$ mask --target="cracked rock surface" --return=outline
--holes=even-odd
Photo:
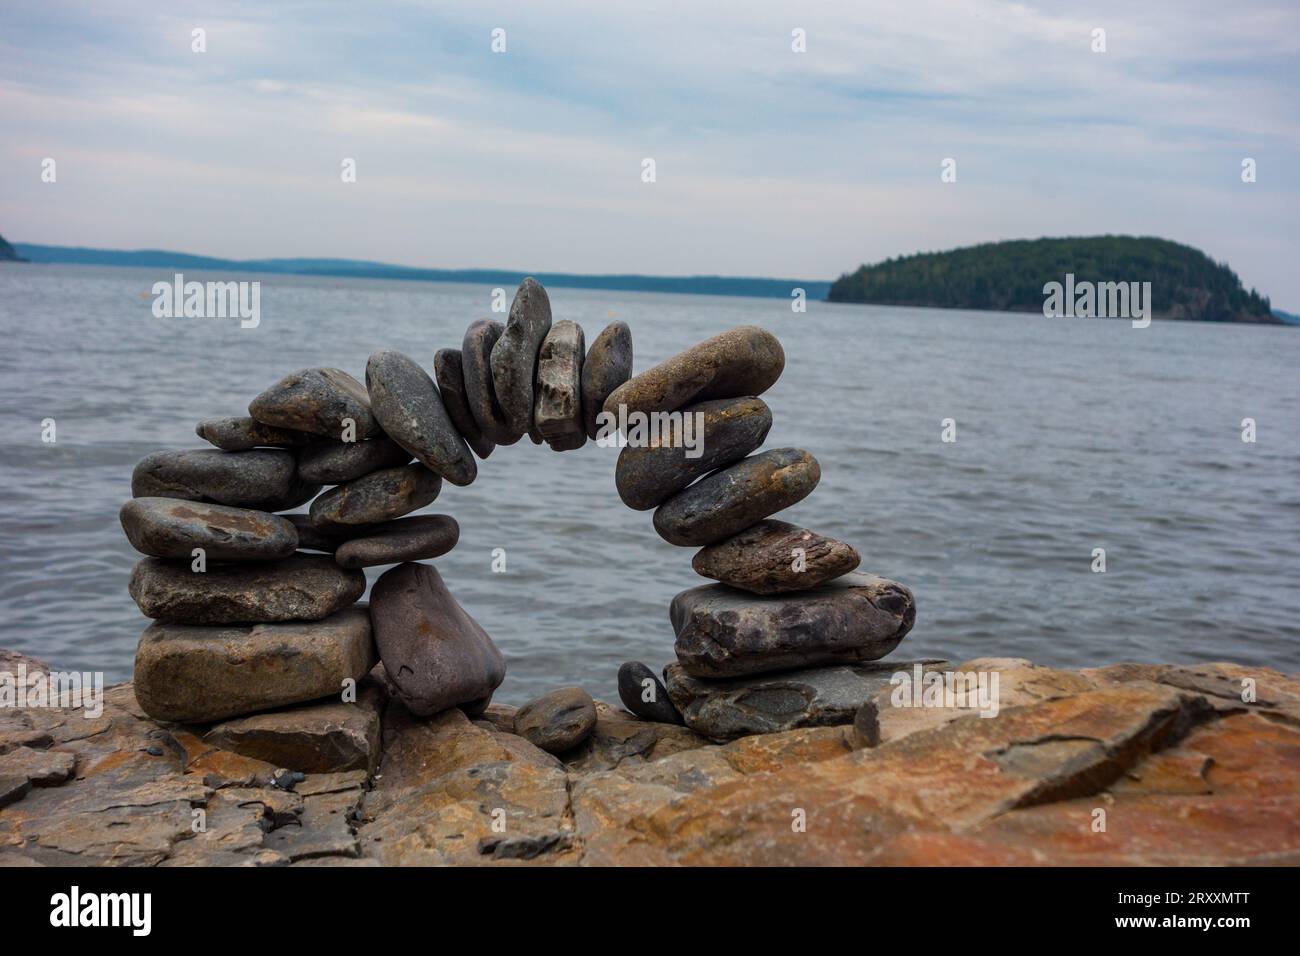
[[[988,658],[957,665],[959,672],[998,673],[1001,693],[996,717],[952,706],[899,707],[895,687],[881,687],[848,722],[756,734],[719,745],[685,727],[642,720],[597,701],[595,727],[585,741],[557,758],[515,733],[516,710],[494,704],[472,719],[459,709],[417,718],[373,680],[355,705],[309,704],[279,712],[263,726],[180,725],[153,721],[140,710],[131,684],[106,690],[102,715],[42,707],[0,708],[0,865],[887,865],[1200,865],[1300,863],[1300,679],[1266,669],[1230,664],[1175,666],[1126,664],[1078,671],[1058,670],[1015,659]],[[298,780],[283,773],[285,760],[317,767]]]

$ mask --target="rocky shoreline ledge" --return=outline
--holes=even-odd
[[[594,725],[584,743],[555,757],[515,732],[530,716],[496,704],[471,719],[460,707],[419,719],[392,695],[380,664],[363,683],[356,703],[326,702],[200,726],[154,721],[139,707],[132,683],[106,690],[102,715],[43,707],[0,709],[0,865],[1069,865],[1189,865],[1300,864],[1300,677],[1230,663],[1187,666],[1124,664],[1070,672],[1010,658],[962,663],[956,670],[1000,675],[1000,706],[994,718],[948,707],[899,707],[887,682],[845,723],[755,734],[718,744],[680,725],[644,720],[608,704],[594,703]],[[0,651],[0,670],[39,673],[46,665]],[[879,663],[844,669],[869,682],[908,665]],[[1244,680],[1254,687],[1254,702],[1242,703]]]

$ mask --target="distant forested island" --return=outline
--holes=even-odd
[[[1156,237],[1108,236],[1048,238],[987,243],[940,253],[923,253],[890,259],[841,276],[830,287],[828,301],[980,310],[1041,311],[1047,294],[1043,286],[1072,275],[1075,283],[1150,282],[1153,310],[1156,317],[1221,322],[1279,323],[1271,309],[1269,299],[1244,288],[1238,276],[1224,263],[1217,263],[1195,248]]]
[[[0,261],[8,260],[9,261],[26,261],[19,256],[13,246],[0,235]]]

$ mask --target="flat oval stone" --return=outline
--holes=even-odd
[[[129,583],[129,592],[145,616],[167,623],[208,624],[252,623],[297,620],[319,620],[359,600],[366,589],[365,573],[343,569],[327,555],[296,554],[280,560],[247,564],[210,564],[205,572],[192,571],[190,562],[146,558],[135,565]]]
[[[623,503],[634,510],[650,510],[709,472],[742,459],[764,442],[772,423],[771,409],[759,398],[745,397],[698,403],[673,413],[666,432],[646,438],[644,444],[627,444],[620,453],[615,472],[616,488]],[[636,438],[636,429],[629,429],[628,440]]]
[[[212,449],[158,452],[148,455],[137,464],[132,474],[132,493],[134,497],[165,497],[207,502],[262,511],[278,511],[300,506],[320,492],[320,486],[299,479],[293,453],[278,449],[261,449],[238,452],[228,452]]]
[[[816,486],[820,478],[820,468],[815,458],[804,450],[783,448],[754,455],[706,477],[668,500],[655,511],[653,522],[657,532],[669,543],[685,546],[707,545],[736,534],[758,521],[790,506],[807,496]]]
[[[342,568],[360,568],[378,566],[437,557],[452,550],[458,542],[459,527],[455,519],[447,514],[404,518],[373,527],[363,536],[353,538],[339,546],[335,554],[335,560]]]
[[[771,333],[754,326],[742,326],[727,331],[702,342],[629,380],[615,390],[604,402],[604,410],[618,417],[620,405],[626,406],[627,412],[671,411],[691,403],[715,399],[760,395],[776,382],[784,367],[784,352],[779,342]]]
[[[587,437],[582,415],[581,393],[581,369],[585,348],[585,338],[581,326],[571,320],[561,320],[553,324],[543,341],[538,354],[533,425],[537,433],[556,451],[573,450],[585,444]]]
[[[223,451],[242,451],[262,447],[295,447],[306,443],[312,436],[302,432],[266,425],[248,416],[205,419],[196,426],[196,435]]]
[[[471,413],[464,377],[461,349],[441,349],[435,355],[434,363],[435,377],[444,406],[454,426],[469,446],[480,459],[487,459],[496,445],[485,436]]]
[[[330,526],[376,524],[400,517],[425,506],[435,500],[441,488],[442,479],[419,463],[374,472],[329,490],[313,501],[309,512],[312,523],[329,531]]]
[[[782,521],[766,519],[732,537],[701,549],[693,558],[692,567],[700,575],[752,593],[771,594],[798,591],[814,587],[854,570],[861,561],[858,552],[846,543]]]
[[[633,365],[633,348],[630,328],[625,322],[617,321],[608,325],[593,341],[582,364],[581,393],[584,426],[588,437],[595,440],[600,432],[597,419],[608,396],[631,377]]]
[[[505,329],[500,322],[484,319],[476,321],[469,326],[462,341],[462,370],[467,400],[472,414],[483,435],[497,445],[511,445],[519,441],[524,432],[515,432],[509,424],[496,396],[490,363],[492,351]]]
[[[686,673],[699,678],[723,678],[833,664],[849,664],[876,660],[890,653],[905,637],[915,622],[915,603],[911,591],[899,583],[859,572],[852,572],[814,589],[791,594],[756,596],[721,585],[706,585],[678,593],[670,605],[670,617],[676,633],[675,653]]]
[[[490,361],[493,385],[496,397],[511,433],[521,436],[528,431],[532,423],[534,404],[533,391],[539,350],[551,326],[551,307],[545,290],[533,277],[526,277],[520,285],[514,298],[504,332],[493,347]]]
[[[459,705],[472,705],[470,709],[481,713],[506,674],[506,662],[484,629],[469,616],[449,592],[435,568],[425,564],[404,563],[382,574],[371,589],[371,611],[376,643],[388,677],[400,700],[414,714],[425,717]]]
[[[374,667],[375,657],[369,614],[364,606],[350,606],[320,621],[214,626],[154,624],[143,633],[135,657],[134,692],[141,709],[157,720],[187,722],[210,722],[306,701],[341,696],[344,679],[360,680]]]
[[[292,523],[281,517],[265,512],[169,498],[144,497],[130,500],[120,510],[120,520],[129,541],[139,552],[156,557],[192,559],[192,549],[203,548],[208,560],[269,560],[286,557],[295,551],[298,541],[297,533]]]
[[[464,440],[456,430],[443,404],[438,387],[424,369],[410,357],[392,350],[381,350],[372,354],[367,364],[366,377],[373,412],[388,436],[412,454],[428,468],[459,487],[469,485],[477,475],[476,461]]]
[[[338,440],[351,437],[358,441],[379,435],[380,428],[371,411],[365,387],[347,372],[333,368],[307,368],[290,374],[257,396],[249,405],[249,413],[255,419],[265,424],[323,435]],[[348,420],[354,423],[354,435],[344,434]]]
[[[590,695],[579,687],[567,687],[547,694],[526,704],[515,713],[514,732],[548,753],[560,754],[571,750],[589,737],[596,726],[597,714],[594,702]]]
[[[407,464],[414,456],[386,436],[357,442],[317,441],[302,449],[298,456],[298,474],[302,479],[322,485],[334,485],[350,481],[375,471]]]
[[[625,662],[618,671],[618,690],[621,701],[628,710],[644,720],[674,724],[683,724],[682,717],[673,703],[665,686],[649,667],[639,662]]]

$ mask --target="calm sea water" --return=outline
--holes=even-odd
[[[797,316],[786,301],[551,289],[555,316],[579,320],[590,339],[614,317],[631,323],[638,370],[737,323],[763,325],[783,340],[786,374],[766,396],[776,419],[766,447],[798,446],[818,456],[824,478],[812,496],[781,516],[854,543],[866,569],[907,583],[918,595],[918,625],[895,655],[1018,656],[1069,667],[1132,660],[1190,662],[1228,659],[1300,672],[1300,330],[1167,323],[1136,331],[1127,323],[813,303]],[[396,347],[430,367],[437,348],[459,345],[466,325],[490,314],[490,289],[465,285],[260,276],[261,327],[242,331],[235,320],[155,319],[150,310],[154,271],[7,264],[0,271],[0,643],[68,668],[104,670],[110,680],[127,678],[144,620],[125,591],[135,556],[117,522],[135,461],[157,449],[200,447],[193,425],[204,417],[244,414],[249,398],[289,371],[312,365],[340,366],[361,378],[372,350]],[[510,665],[498,699],[512,703],[571,682],[612,701],[618,664],[637,658],[657,668],[673,657],[667,605],[677,591],[703,582],[690,568],[691,551],[659,540],[647,514],[624,509],[613,488],[614,451],[593,446],[561,454],[525,441],[493,453],[470,488],[447,486],[429,511],[452,514],[463,528],[459,547],[436,562],[457,598],[495,637]],[[507,573],[491,573],[492,550],[506,548]],[[1258,442],[1242,442],[1242,419],[1257,421]],[[57,421],[57,443],[40,440],[45,418]],[[941,442],[942,419],[955,419],[957,441]],[[1106,549],[1106,573],[1092,572],[1094,548]]]

